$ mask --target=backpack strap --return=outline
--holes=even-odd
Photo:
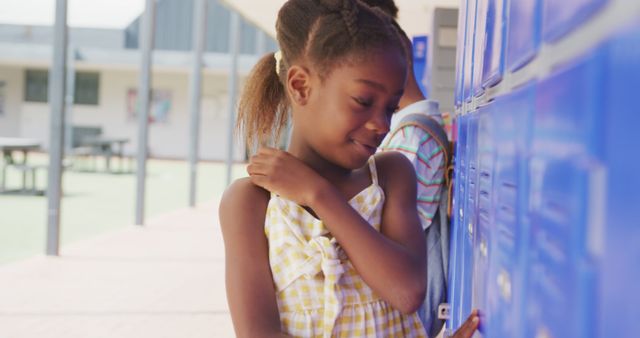
[[[430,286],[427,290],[427,294],[425,300],[426,312],[423,319],[428,327],[426,328],[430,336],[435,336],[441,329],[445,322],[436,315],[438,306],[447,302],[448,286],[449,248],[450,235],[449,208],[451,198],[449,191],[452,184],[451,176],[452,148],[444,128],[436,119],[425,114],[414,113],[406,116],[401,120],[399,126],[393,130],[397,132],[408,126],[419,128],[436,141],[442,150],[444,165],[443,175],[444,179],[440,194],[440,201],[431,224],[425,231],[425,236],[429,250],[428,268],[431,272],[427,278]]]
[[[445,131],[438,121],[428,115],[415,113],[408,115],[402,119],[399,125],[395,130],[400,130],[407,126],[414,126],[423,130],[435,140],[443,150],[445,165],[444,177],[445,181],[442,190],[439,206],[434,217],[438,217],[439,221],[441,236],[447,239],[442,242],[442,250],[443,266],[445,273],[445,280],[448,280],[448,263],[449,245],[448,240],[450,235],[449,222],[452,210],[452,175],[453,171],[452,160],[452,155],[453,151]]]
[[[415,126],[423,130],[431,136],[439,145],[443,150],[445,161],[445,170],[444,174],[445,184],[444,189],[449,190],[451,186],[452,175],[453,171],[452,162],[452,156],[453,150],[444,129],[436,119],[424,114],[414,113],[406,116],[400,121],[399,126],[395,128],[396,132],[407,126]],[[450,203],[446,207],[446,215],[451,215],[451,208]]]
[[[433,137],[443,150],[446,166],[448,166],[451,161],[452,155],[452,150],[446,133],[444,129],[436,119],[424,114],[413,113],[406,116],[401,120],[399,125],[395,130],[400,130],[405,127],[412,125],[424,130],[427,133]]]

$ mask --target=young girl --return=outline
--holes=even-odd
[[[424,328],[415,312],[423,301],[425,290],[425,245],[416,209],[416,180],[413,167],[403,155],[391,152],[374,155],[376,148],[389,130],[389,123],[402,95],[407,73],[407,53],[389,17],[354,0],[288,0],[280,10],[276,26],[280,52],[262,58],[252,72],[240,102],[239,123],[244,130],[249,145],[264,144],[281,130],[291,116],[293,128],[288,152],[263,147],[252,157],[248,169],[250,178],[237,180],[226,190],[220,205],[220,218],[226,249],[226,282],[228,299],[236,333],[240,337],[426,337]]]

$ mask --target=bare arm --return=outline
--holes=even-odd
[[[371,288],[381,297],[403,313],[412,313],[423,303],[426,286],[426,266],[425,243],[416,209],[416,181],[413,168],[403,155],[398,153],[387,153],[378,156],[376,160],[381,177],[384,181],[386,199],[382,216],[381,235],[362,218],[348,203],[345,197],[331,185],[320,190],[309,205],[324,222],[333,235],[342,246],[356,269]]]
[[[382,227],[382,235],[377,231],[351,207],[343,194],[333,185],[288,153],[272,149],[263,149],[253,160],[248,169],[253,183],[304,205],[311,207],[344,249],[358,272],[372,289],[395,308],[405,313],[412,313],[422,304],[426,287],[425,242],[416,210],[416,180],[413,167],[403,155],[391,152],[377,155],[377,168],[384,180],[386,200],[383,212]]]
[[[440,197],[446,172],[445,154],[443,149],[437,141],[422,129],[414,126],[409,126],[413,131],[406,133],[396,132],[383,149],[385,151],[393,151],[399,149],[398,146],[409,144],[418,145],[416,152],[403,152],[403,155],[409,159],[416,171],[418,183],[417,188],[418,203],[417,207],[420,214],[423,227],[429,226],[433,220],[433,216],[438,209]]]
[[[287,337],[281,331],[279,316],[273,282],[268,259],[268,245],[264,230],[265,212],[269,197],[267,192],[251,183],[248,179],[242,179],[233,183],[225,192],[220,204],[219,211],[220,222],[225,245],[226,286],[227,296],[235,331],[238,337]]]

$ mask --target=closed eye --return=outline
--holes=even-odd
[[[361,98],[357,97],[352,97],[355,102],[364,107],[370,107],[373,105],[373,101],[371,100]]]

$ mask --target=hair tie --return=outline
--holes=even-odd
[[[275,70],[278,76],[280,75],[280,69],[282,58],[282,54],[281,50],[279,50],[273,54],[276,62],[276,68]]]

